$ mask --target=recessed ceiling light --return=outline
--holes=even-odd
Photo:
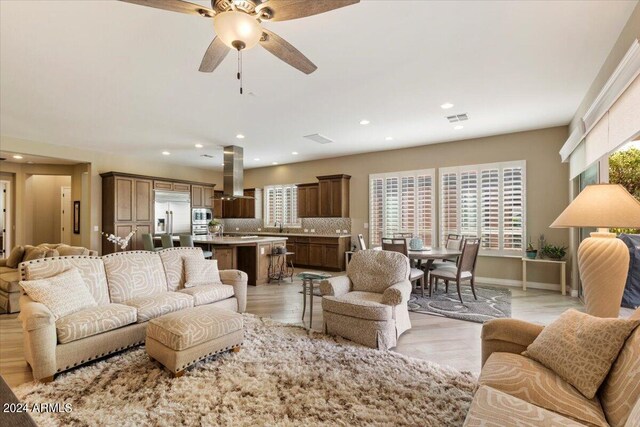
[[[295,151],[294,151],[290,154],[294,155],[298,155],[299,153]]]
[[[272,162],[272,165],[277,165],[280,163],[276,162]]]
[[[237,134],[236,137],[238,139],[243,139],[246,137],[242,134]]]
[[[453,107],[454,105],[451,103],[448,102],[441,105],[442,110],[443,109],[449,109]]]
[[[171,153],[168,151],[163,151],[162,154],[166,156],[170,155]]]
[[[254,161],[260,161],[260,158],[254,158]]]
[[[388,141],[392,141],[393,139],[393,137],[389,136],[385,137],[385,140]]]
[[[225,166],[224,162],[223,164],[222,162],[221,166]]]
[[[454,127],[455,130],[459,130],[464,128],[464,126],[460,125],[458,125]]]
[[[195,147],[198,148],[203,148],[203,145],[201,144],[195,144]]]
[[[13,155],[13,158],[16,159],[23,159],[23,156],[19,155]]]
[[[370,121],[365,119],[364,119],[360,121],[361,126],[362,125],[366,125],[370,124]]]

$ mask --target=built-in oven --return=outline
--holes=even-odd
[[[193,208],[192,211],[192,234],[197,235],[203,235],[207,234],[208,230],[208,224],[213,218],[211,209],[203,208]]]

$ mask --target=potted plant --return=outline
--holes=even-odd
[[[557,260],[561,260],[565,257],[567,248],[564,246],[557,246],[548,244],[543,247],[541,251],[541,255],[548,259]]]
[[[208,229],[210,233],[214,234],[219,232],[221,228],[221,222],[220,222],[214,218],[208,224]]]
[[[530,241],[526,249],[526,257],[530,259],[535,259],[537,256],[538,251],[536,250]]]

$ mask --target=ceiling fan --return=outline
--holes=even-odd
[[[276,34],[262,27],[262,22],[291,20],[319,14],[357,3],[361,0],[211,0],[211,8],[180,0],[120,0],[125,2],[172,11],[212,18],[214,29],[217,35],[207,49],[200,65],[199,72],[212,72],[222,61],[232,48],[239,52],[253,47],[258,44],[283,61],[306,74],[314,72],[318,67],[292,45]]]

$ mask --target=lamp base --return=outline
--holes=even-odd
[[[583,240],[578,249],[578,265],[583,288],[586,310],[588,314],[599,317],[618,317],[629,267],[629,248],[613,233],[596,232],[598,233],[591,233],[591,237]]]

